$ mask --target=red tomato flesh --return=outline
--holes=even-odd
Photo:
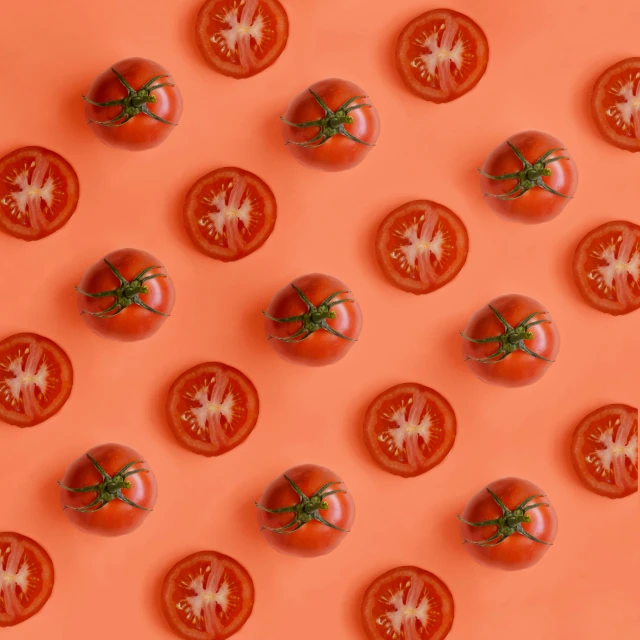
[[[51,595],[54,583],[54,568],[50,556],[37,542],[20,534],[8,532],[0,532],[0,627],[10,627],[25,621],[40,611]]]
[[[63,157],[52,151],[39,147],[25,147],[14,151],[0,160],[0,229],[17,238],[29,241],[41,239],[53,233],[66,224],[76,209],[79,197],[79,182],[75,170]]]

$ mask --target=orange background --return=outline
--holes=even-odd
[[[192,30],[200,0],[113,0],[109,2],[4,2],[0,63],[2,83],[0,155],[33,143],[58,151],[74,165],[81,182],[80,208],[67,226],[53,236],[30,245],[0,234],[0,336],[32,330],[58,341],[72,358],[77,379],[70,401],[54,419],[29,431],[0,425],[0,476],[3,486],[0,529],[18,531],[37,539],[51,553],[57,573],[53,596],[40,614],[6,634],[17,640],[133,637],[167,640],[173,637],[160,612],[158,591],[164,574],[175,561],[198,549],[217,549],[240,560],[254,577],[257,593],[254,612],[237,640],[273,640],[302,633],[307,640],[360,640],[359,607],[364,588],[380,573],[400,564],[414,564],[437,573],[453,591],[457,611],[451,640],[494,640],[497,634],[533,638],[631,639],[640,621],[635,582],[638,560],[638,495],[613,502],[583,489],[569,464],[568,443],[573,428],[586,413],[609,401],[638,405],[639,371],[629,352],[638,349],[638,313],[616,318],[589,309],[571,283],[571,256],[576,244],[590,228],[616,217],[638,222],[638,157],[611,147],[599,137],[587,111],[590,89],[600,72],[621,58],[636,55],[640,6],[632,0],[620,0],[603,11],[599,2],[576,0],[534,5],[506,0],[455,0],[450,6],[475,18],[489,37],[490,61],[486,76],[470,94],[448,105],[432,105],[409,94],[394,70],[393,49],[398,32],[414,16],[437,5],[423,1],[342,0],[338,1],[283,0],[292,25],[288,47],[273,68],[247,81],[230,80],[207,68],[196,47]],[[469,496],[492,480],[510,474],[533,480],[547,491],[560,516],[557,542],[540,564],[524,573],[499,573],[473,563],[459,543],[456,516]],[[361,339],[346,359],[329,369],[304,369],[278,359],[265,340],[260,312],[275,291],[299,274],[316,271],[337,275],[352,287],[365,315]],[[267,482],[293,464],[321,463],[343,476],[358,504],[354,530],[331,556],[311,561],[286,557],[270,549],[257,532],[253,503]],[[174,314],[154,338],[138,344],[111,343],[91,334],[78,317],[73,287],[89,265],[110,251],[131,245],[158,255],[174,279],[178,296]],[[138,532],[121,539],[100,539],[73,529],[60,510],[56,482],[70,461],[95,444],[118,441],[142,451],[159,479],[159,500],[155,511]],[[497,294],[520,292],[541,300],[550,310],[563,336],[559,358],[539,384],[507,391],[478,382],[463,364],[458,333],[471,313]],[[577,195],[559,219],[533,228],[498,220],[481,199],[476,171],[491,148],[512,133],[533,127],[557,135],[572,153],[581,174]],[[297,166],[281,142],[278,117],[293,96],[315,81],[332,75],[352,80],[369,91],[383,123],[379,143],[360,167],[342,174],[325,174]],[[109,149],[96,140],[84,123],[81,95],[94,77],[118,59],[138,55],[154,59],[172,71],[186,102],[180,126],[160,148],[138,154]],[[393,477],[374,466],[362,443],[361,426],[365,406],[383,389],[408,380],[436,387],[454,405],[459,423],[458,441],[443,465],[412,481]],[[469,230],[471,247],[467,265],[453,283],[430,295],[415,298],[388,285],[374,261],[373,240],[379,222],[392,208],[417,197],[437,200],[460,214]],[[235,264],[222,264],[197,253],[181,227],[181,207],[187,190],[204,172],[234,164],[261,175],[277,196],[279,217],[272,237],[259,252]],[[204,459],[179,447],[163,419],[165,397],[172,380],[185,369],[205,360],[218,360],[240,368],[257,385],[262,406],[257,428],[243,446],[217,459]]]

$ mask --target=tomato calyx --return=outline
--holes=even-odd
[[[147,103],[156,103],[156,97],[151,93],[157,89],[165,87],[175,87],[173,83],[167,82],[154,85],[156,81],[169,77],[168,75],[159,75],[152,78],[138,90],[133,89],[127,80],[113,67],[112,71],[127,91],[128,95],[125,98],[99,103],[87,98],[83,93],[82,97],[85,101],[97,107],[106,107],[119,106],[123,109],[118,115],[110,120],[105,121],[89,120],[88,125],[93,123],[108,127],[119,127],[141,113],[164,124],[175,126],[177,124],[168,121],[158,116],[149,110]]]
[[[301,342],[306,339],[318,330],[324,330],[342,339],[355,341],[355,339],[346,336],[332,328],[327,322],[327,319],[336,319],[336,313],[332,309],[337,305],[349,302],[356,302],[352,299],[344,299],[333,301],[337,296],[349,292],[347,291],[338,291],[333,293],[329,296],[318,306],[313,305],[307,297],[295,284],[290,284],[298,295],[307,306],[307,312],[300,315],[283,318],[276,318],[270,315],[263,310],[263,315],[272,321],[281,323],[298,322],[302,322],[300,329],[288,337],[269,336],[268,339],[275,338],[284,342],[293,343]]]
[[[564,151],[564,148],[554,148],[548,151],[532,164],[524,156],[511,142],[507,141],[508,145],[524,166],[521,171],[496,176],[488,174],[478,168],[479,173],[485,177],[495,181],[515,179],[519,181],[517,185],[507,193],[501,194],[486,193],[483,195],[494,197],[501,200],[514,200],[520,198],[532,188],[539,187],[552,194],[570,200],[573,197],[561,193],[550,187],[543,181],[543,177],[548,177],[552,175],[552,169],[547,165],[560,160],[570,160],[569,156],[557,156],[552,158],[548,157],[558,151]]]
[[[153,313],[164,316],[168,315],[149,306],[140,299],[140,295],[148,294],[149,290],[145,283],[150,280],[160,277],[167,278],[166,274],[158,274],[146,275],[150,270],[162,268],[161,266],[151,266],[144,268],[132,281],[127,281],[121,274],[115,266],[105,259],[104,261],[112,272],[120,281],[120,285],[117,289],[108,290],[96,293],[90,293],[83,290],[76,286],[76,291],[81,294],[93,298],[100,298],[113,296],[115,299],[112,305],[103,311],[97,312],[82,311],[81,315],[85,313],[101,318],[109,318],[114,317],[132,304],[139,306]]]
[[[338,531],[349,532],[349,530],[343,529],[328,521],[318,511],[329,509],[329,505],[324,498],[339,493],[348,493],[343,489],[327,490],[335,485],[344,484],[340,481],[330,482],[324,485],[308,498],[297,484],[286,475],[284,477],[299,497],[300,501],[298,504],[274,509],[269,509],[255,502],[255,506],[270,514],[293,513],[292,520],[282,527],[274,528],[263,526],[261,530],[265,529],[275,533],[289,534],[299,530],[306,524],[313,520]]]
[[[482,344],[495,342],[499,345],[496,351],[487,357],[477,358],[467,355],[466,360],[470,359],[485,364],[499,363],[512,353],[518,350],[538,359],[548,362],[552,361],[531,350],[525,345],[523,341],[533,339],[534,335],[529,329],[535,325],[553,322],[547,318],[533,320],[536,316],[549,313],[545,311],[534,312],[525,317],[516,327],[512,327],[498,310],[493,305],[488,305],[505,328],[505,332],[500,335],[477,339],[472,338],[460,332],[463,338],[477,344]]]
[[[136,469],[132,471],[128,471],[133,465],[140,464],[144,461],[136,460],[128,463],[117,472],[114,476],[110,476],[90,454],[85,454],[102,477],[102,483],[78,488],[67,487],[58,480],[58,485],[63,489],[74,493],[97,492],[96,498],[90,503],[82,507],[72,507],[66,504],[63,509],[69,508],[82,513],[92,513],[101,509],[112,500],[117,499],[135,508],[146,511],[151,510],[130,500],[123,494],[122,489],[131,489],[131,482],[127,479],[132,475],[140,473],[149,473],[149,469]]]
[[[354,124],[353,117],[349,115],[352,111],[365,107],[371,108],[371,104],[361,104],[350,106],[355,100],[367,98],[364,96],[353,96],[338,108],[335,112],[329,108],[319,95],[310,88],[309,91],[325,113],[324,117],[320,119],[301,123],[294,123],[287,120],[281,116],[281,120],[287,125],[298,128],[319,127],[320,129],[316,136],[309,140],[302,142],[297,142],[289,140],[285,144],[294,144],[301,147],[308,148],[314,148],[320,146],[336,135],[341,135],[357,143],[369,146],[375,146],[372,144],[364,141],[354,136],[346,130],[344,124]]]
[[[537,543],[548,545],[553,544],[539,539],[527,532],[522,525],[531,522],[531,516],[526,513],[532,509],[551,506],[544,502],[529,504],[534,499],[546,497],[542,494],[529,496],[511,511],[491,489],[487,487],[488,492],[502,511],[502,516],[495,519],[478,522],[470,522],[458,515],[458,519],[469,526],[475,527],[496,526],[497,530],[494,534],[482,541],[476,541],[465,539],[463,543],[470,543],[484,547],[492,547],[500,544],[513,534],[521,535]]]

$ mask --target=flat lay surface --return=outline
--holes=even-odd
[[[233,557],[249,572],[255,588],[254,609],[237,640],[277,640],[304,628],[305,640],[364,640],[359,606],[373,580],[395,567],[414,566],[435,574],[450,590],[456,607],[451,640],[492,640],[505,628],[520,640],[575,638],[631,640],[640,622],[636,579],[640,567],[638,494],[613,501],[589,491],[571,467],[572,432],[586,415],[606,404],[639,405],[639,312],[614,317],[589,306],[572,280],[574,249],[590,230],[613,219],[640,223],[637,180],[640,158],[605,142],[591,118],[589,101],[595,80],[613,63],[638,54],[639,5],[623,0],[606,12],[593,0],[568,0],[532,11],[510,1],[453,0],[444,6],[466,14],[483,29],[490,47],[486,74],[470,92],[447,104],[425,102],[409,91],[396,69],[395,46],[408,21],[439,5],[419,0],[390,3],[379,0],[281,0],[289,18],[289,43],[271,68],[242,81],[215,73],[199,51],[194,28],[202,1],[113,0],[104,7],[78,0],[6,3],[0,63],[4,99],[0,101],[0,157],[24,146],[42,146],[59,154],[74,167],[80,184],[77,210],[61,230],[30,244],[0,232],[0,340],[22,331],[42,334],[62,347],[73,363],[74,386],[67,404],[47,422],[26,430],[0,423],[0,531],[15,531],[36,540],[54,560],[55,583],[50,600],[36,616],[10,631],[12,640],[136,637],[169,640],[176,637],[163,616],[160,592],[165,575],[177,562],[198,551],[213,551]],[[546,492],[558,517],[557,537],[541,563],[523,572],[498,572],[474,562],[461,544],[457,517],[469,498],[492,481],[511,476],[526,479]],[[141,528],[126,537],[98,538],[72,527],[60,508],[58,481],[75,458],[103,443],[119,443],[143,454],[158,483],[158,501]],[[86,123],[82,94],[113,62],[136,55],[156,61],[172,75],[183,98],[181,121],[160,147],[135,153],[102,145]],[[254,502],[282,471],[309,462],[332,470],[344,481],[355,503],[354,527],[330,555],[308,559],[279,554],[259,534]],[[577,194],[554,220],[536,226],[500,219],[483,199],[478,172],[490,151],[516,132],[543,130],[565,143],[578,170]],[[348,172],[322,172],[299,165],[283,145],[280,117],[297,94],[326,78],[342,78],[364,89],[379,114],[381,134],[363,162]],[[522,294],[545,305],[561,337],[557,360],[535,385],[513,389],[485,384],[464,363],[460,333],[476,311],[503,294]],[[325,273],[347,284],[362,311],[362,331],[345,358],[328,367],[302,367],[279,358],[266,339],[263,315],[273,295],[301,275]],[[88,268],[112,251],[135,248],[155,256],[174,284],[175,307],[155,336],[142,342],[116,342],[94,335],[79,316],[76,290]],[[451,404],[457,419],[456,441],[444,462],[415,478],[387,474],[370,456],[362,434],[366,408],[382,392],[404,382],[432,387]],[[257,426],[240,446],[214,459],[193,454],[176,440],[166,417],[166,397],[177,376],[206,361],[238,368],[255,386],[260,400]],[[377,264],[376,237],[380,223],[391,211],[414,200],[431,200],[455,212],[469,232],[469,254],[457,277],[441,288],[420,297],[394,287]],[[183,225],[183,204],[193,184],[221,167],[238,167],[257,175],[274,194],[278,213],[272,234],[259,249],[236,262],[223,263],[196,249]]]

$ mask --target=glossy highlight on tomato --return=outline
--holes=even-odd
[[[270,236],[275,226],[277,209],[274,195],[266,183],[254,174],[239,168],[226,167],[214,171],[200,178],[192,187],[187,195],[184,207],[184,221],[188,234],[193,242],[202,252],[211,257],[226,262],[238,260],[251,254],[262,246]]]
[[[77,174],[69,162],[57,153],[41,147],[32,146],[18,149],[0,159],[0,229],[16,238],[28,241],[38,240],[48,236],[62,228],[75,212],[79,197],[79,183]]]
[[[405,477],[413,477],[426,472],[442,462],[453,446],[455,440],[457,423],[455,414],[449,402],[437,391],[418,383],[404,383],[392,387],[379,395],[368,407],[364,422],[364,440],[370,454],[379,466],[393,474]]]
[[[71,361],[65,351],[53,341],[35,333],[20,333],[0,341],[0,420],[17,427],[31,427],[41,423],[58,413],[68,400],[73,386],[73,369]]]
[[[178,441],[189,450],[205,456],[217,456],[232,450],[243,442],[251,433],[257,422],[259,410],[258,394],[252,382],[240,371],[230,366],[215,361],[198,365],[186,371],[177,378],[170,389],[167,400],[167,415],[169,424]]]
[[[402,79],[411,92],[421,98],[436,103],[450,102],[464,95],[476,86],[485,73],[489,57],[489,48],[487,39],[481,28],[468,16],[450,9],[435,9],[422,14],[411,21],[403,30],[399,37],[395,51],[396,66]]]

